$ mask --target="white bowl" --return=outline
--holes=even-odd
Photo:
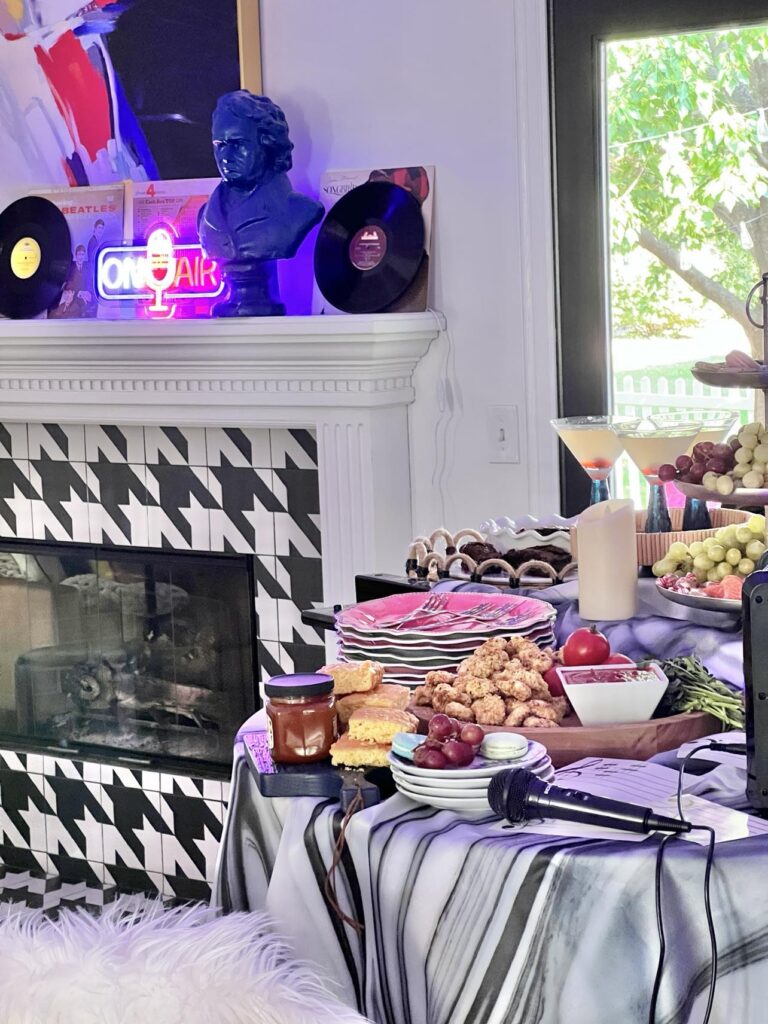
[[[629,665],[613,665],[557,667],[557,673],[567,696],[583,726],[596,726],[616,724],[627,724],[649,720],[667,688],[668,680],[658,665],[653,663],[640,669]],[[595,682],[575,681],[588,674]],[[616,676],[624,677],[619,681],[613,681]]]

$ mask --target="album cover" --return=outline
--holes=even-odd
[[[356,187],[369,181],[388,181],[403,187],[418,199],[421,205],[425,231],[425,258],[418,274],[412,285],[388,311],[392,312],[425,311],[428,305],[428,273],[434,202],[435,167],[430,165],[405,167],[346,170],[330,170],[323,173],[320,180],[319,199],[323,204],[327,213],[340,198]],[[344,315],[342,310],[335,307],[323,296],[315,282],[313,286],[312,309],[313,314]]]
[[[90,186],[42,190],[37,189],[29,193],[48,199],[65,215],[70,232],[72,249],[70,268],[60,302],[48,312],[48,318],[120,318],[120,313],[98,299],[95,279],[97,250],[103,245],[121,245],[124,239],[124,187],[122,182],[110,185]]]
[[[197,221],[199,210],[207,201],[220,179],[212,178],[184,179],[136,183],[132,185],[133,196],[132,205],[132,235],[136,244],[145,241],[149,230],[159,222],[171,226],[179,243],[196,243],[198,239]]]

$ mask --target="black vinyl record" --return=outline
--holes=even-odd
[[[353,188],[330,209],[320,229],[315,247],[314,266],[317,284],[324,297],[336,308],[349,313],[381,312],[400,298],[415,278],[424,257],[425,229],[420,202],[402,186],[385,181],[371,181]]]
[[[0,213],[0,315],[12,318],[23,318],[36,316],[56,304],[61,295],[69,270],[72,257],[70,231],[65,217],[53,203],[41,197],[30,196],[15,201]]]

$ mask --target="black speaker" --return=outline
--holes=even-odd
[[[763,569],[752,573],[745,581],[742,594],[747,758],[747,797],[754,810],[768,811],[768,570]]]

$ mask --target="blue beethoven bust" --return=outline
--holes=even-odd
[[[292,149],[287,122],[281,109],[268,98],[242,90],[222,95],[215,108],[212,126],[214,154],[222,180],[200,212],[199,229],[201,243],[207,255],[219,262],[230,285],[230,299],[214,309],[217,315],[273,315],[285,313],[277,291],[275,260],[293,257],[307,234],[321,219],[324,211],[320,203],[293,190],[287,172],[292,166]]]

